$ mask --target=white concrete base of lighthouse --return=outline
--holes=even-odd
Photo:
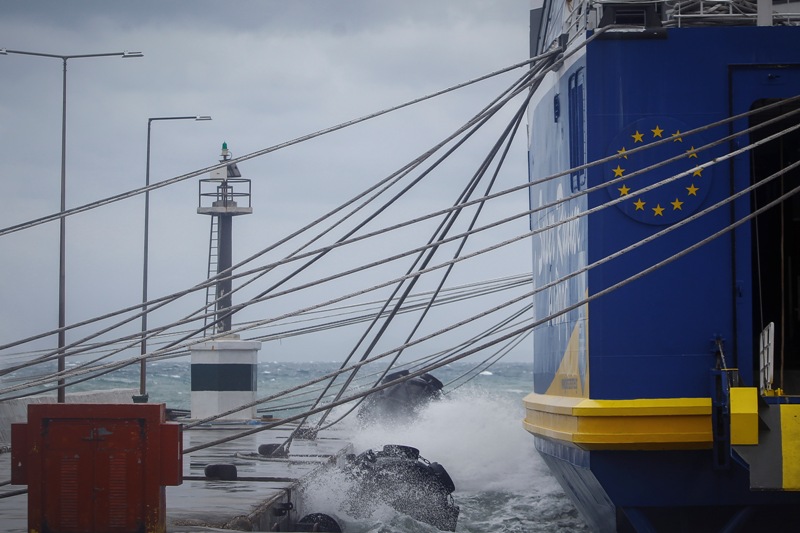
[[[241,405],[254,401],[257,396],[257,370],[258,352],[262,346],[260,341],[240,341],[237,334],[191,346],[191,418],[201,419],[231,410]],[[257,418],[256,406],[224,416],[222,420],[241,420]]]

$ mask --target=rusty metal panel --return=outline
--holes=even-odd
[[[47,481],[42,487],[43,530],[64,532],[95,531],[144,531],[144,505],[146,497],[144,490],[144,436],[142,420],[93,419],[89,420],[61,419],[46,419],[43,429],[44,471]]]
[[[91,443],[81,439],[79,436],[92,429],[89,423],[77,424],[70,426],[47,420],[41,431],[41,445],[36,447],[41,450],[41,471],[44,476],[36,500],[39,506],[37,512],[41,517],[41,529],[48,532],[71,533],[85,531],[93,531],[92,516],[80,510],[92,508],[92,477],[93,463]]]
[[[23,423],[15,423],[11,425],[12,432],[11,445],[11,484],[24,485],[28,483],[27,470],[29,448],[28,429],[28,425]]]
[[[29,530],[44,533],[106,532],[111,533],[159,533],[165,531],[166,513],[164,484],[180,484],[182,480],[182,461],[179,424],[165,424],[165,413],[163,404],[42,404],[29,406],[27,427],[15,428],[14,447],[19,450],[16,480],[29,484],[28,508]]]
[[[182,485],[183,477],[182,428],[180,424],[174,423],[165,423],[160,426],[161,434],[161,484],[168,486]]]
[[[96,436],[96,448],[94,452],[94,483],[95,487],[94,504],[95,531],[133,531],[144,528],[146,494],[144,490],[144,470],[148,458],[144,455],[145,443],[144,420],[137,420],[109,420],[97,425],[97,433],[105,433]]]

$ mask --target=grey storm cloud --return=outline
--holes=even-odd
[[[67,207],[72,207],[143,186],[148,117],[211,114],[212,122],[172,121],[152,125],[151,180],[155,182],[215,164],[223,141],[239,156],[430,93],[524,60],[527,56],[528,4],[521,1],[235,1],[40,1],[4,2],[0,28],[0,48],[62,54],[85,54],[128,50],[144,52],[143,59],[93,58],[68,60],[67,94]],[[254,214],[236,222],[234,260],[259,250],[269,239],[286,234],[398,168],[463,123],[515,79],[512,74],[347,131],[239,164],[244,176],[253,180]],[[58,212],[60,170],[62,73],[60,60],[0,54],[0,135],[4,154],[0,168],[5,191],[0,228]],[[67,219],[68,323],[137,302],[141,288],[142,197],[138,197]],[[6,340],[56,327],[57,223],[51,223],[0,238],[3,271],[0,287],[5,303],[0,310],[0,339]],[[196,214],[197,179],[151,194],[151,295],[166,294],[204,279],[208,249],[208,218]],[[527,174],[523,142],[512,157],[521,181]],[[455,180],[473,170],[453,164],[449,171]],[[443,192],[453,185],[445,178],[436,184]],[[520,253],[522,270],[530,266],[524,252]]]

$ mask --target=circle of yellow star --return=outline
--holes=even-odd
[[[673,140],[673,142],[682,142],[682,139],[680,130],[677,130],[676,132],[672,134]]]
[[[704,170],[700,167],[696,167],[692,175],[694,176],[698,176],[702,177],[702,170]]]
[[[694,184],[692,184],[688,187],[686,187],[687,190],[689,195],[694,196],[696,196],[696,194],[699,189],[700,188],[695,187]]]
[[[672,202],[671,203],[673,207],[673,210],[682,210],[682,204],[685,203],[681,201],[677,198]]]
[[[645,202],[644,203],[641,199],[637,199],[637,200],[638,201],[634,202],[635,210],[644,210]]]
[[[620,167],[620,165],[617,166],[617,167],[613,169],[614,175],[616,177],[622,177],[625,170]]]
[[[694,146],[691,146],[690,150],[687,150],[688,156],[686,157],[693,158],[697,158],[697,154],[696,154]]]
[[[664,208],[659,205],[661,204],[656,204],[658,205],[654,208],[652,208],[654,212],[654,216],[663,216],[663,214]]]
[[[655,129],[651,130],[653,133],[653,137],[656,138],[656,137],[661,138],[664,130],[662,129],[657,125]]]
[[[631,135],[634,140],[634,143],[639,142],[643,142],[643,134],[638,131],[638,130],[634,133],[636,134]]]
[[[623,184],[622,187],[618,188],[618,189],[620,192],[620,196],[624,196],[628,195],[630,190],[627,186]]]
[[[628,156],[627,156],[625,147],[622,147],[622,149],[618,151],[619,156],[623,158],[628,159]]]

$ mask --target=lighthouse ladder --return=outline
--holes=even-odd
[[[207,278],[209,280],[218,273],[219,234],[219,216],[211,216],[208,263]],[[206,296],[204,325],[207,326],[215,320],[216,314],[211,312],[215,310],[214,302],[216,299],[216,289],[217,283],[207,285]],[[204,328],[204,337],[213,333],[215,328]]]

